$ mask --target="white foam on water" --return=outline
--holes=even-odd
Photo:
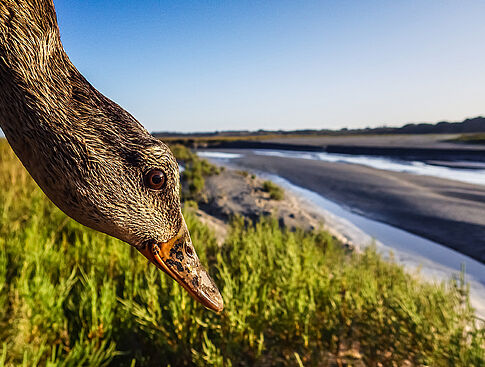
[[[200,157],[204,158],[223,159],[233,159],[242,157],[242,154],[232,153],[221,152],[203,151],[198,151],[197,154]]]
[[[253,153],[257,155],[271,156],[317,160],[328,162],[338,162],[362,165],[378,169],[406,173],[431,176],[480,185],[485,185],[485,169],[476,169],[454,168],[436,165],[433,165],[418,161],[411,161],[397,160],[388,158],[358,155],[349,155],[320,152],[296,152],[278,151],[254,150]]]

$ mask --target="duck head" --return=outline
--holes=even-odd
[[[126,142],[122,134],[119,139],[107,141],[99,140],[95,147],[91,145],[84,156],[71,161],[70,173],[64,175],[65,184],[55,190],[46,189],[53,201],[74,219],[88,226],[120,239],[132,245],[156,266],[174,279],[187,290],[190,295],[210,309],[220,312],[223,308],[223,300],[214,282],[199,261],[181,210],[180,199],[180,180],[178,163],[168,147],[148,134],[139,134],[138,140]],[[40,186],[45,187],[44,180],[45,172],[39,179]],[[60,177],[60,171],[56,169],[56,177]]]
[[[104,165],[93,171],[88,185],[84,184],[81,191],[74,184],[72,190],[90,198],[89,203],[94,209],[92,213],[90,226],[123,240],[133,245],[150,261],[182,285],[193,297],[212,310],[219,311],[223,309],[223,300],[216,286],[207,272],[201,265],[190,237],[180,206],[180,188],[179,167],[174,156],[165,144],[148,136],[136,141],[136,146],[129,145],[122,149],[109,149],[111,157],[98,163]],[[72,213],[82,222],[85,218],[85,214]],[[98,151],[102,156],[108,155],[106,144],[103,151]],[[85,187],[89,188],[89,193],[85,195]],[[64,196],[63,201],[70,200]]]
[[[179,173],[177,162],[167,145],[151,136],[134,117],[96,90],[71,63],[62,46],[52,1],[22,1],[5,0],[0,3],[0,124],[11,146],[31,175],[46,194],[61,210],[82,224],[120,239],[132,245],[151,262],[181,284],[190,295],[210,309],[220,312],[223,308],[223,300],[216,286],[199,261],[181,211]]]

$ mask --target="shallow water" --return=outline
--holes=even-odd
[[[221,152],[209,151],[199,151],[201,152],[197,152],[198,156],[205,158],[214,159],[220,159],[224,160],[231,159],[239,158],[243,156],[242,154],[234,153]]]
[[[340,230],[359,247],[369,245],[374,241],[377,250],[386,257],[392,256],[395,261],[413,271],[419,268],[424,277],[437,281],[442,281],[458,276],[463,266],[466,274],[465,280],[470,284],[470,296],[472,304],[481,317],[485,317],[485,265],[465,255],[459,253],[440,244],[389,225],[367,218],[323,197],[319,194],[293,184],[281,177],[263,172],[255,172],[263,177],[271,180],[301,197],[310,206],[316,206],[322,210],[324,215],[334,217],[332,225],[338,225]],[[340,159],[341,155],[333,154],[328,158],[325,153],[290,152],[270,151],[251,151],[251,153],[295,158],[318,159],[332,159],[337,162],[371,165],[375,168],[386,169],[393,171],[421,174],[418,167],[445,168],[445,170],[434,170],[432,176],[443,177],[445,171],[465,171],[461,169],[454,169],[423,164],[425,166],[407,164],[379,158],[370,157],[351,157],[353,161]],[[219,152],[198,152],[199,156],[207,158],[216,163],[231,166],[231,159],[242,158],[243,154]],[[485,185],[485,170],[465,170],[474,175],[464,177],[450,172],[446,173],[451,179],[473,179],[474,183],[481,182]],[[415,167],[413,173],[409,167]],[[436,172],[443,175],[438,176]]]
[[[419,161],[409,161],[380,157],[337,154],[331,153],[284,151],[260,150],[255,150],[251,152],[258,155],[260,155],[307,159],[324,161],[329,162],[338,162],[362,165],[378,169],[422,175],[438,177],[474,184],[485,185],[485,168],[483,162],[475,162],[475,164],[469,163],[470,166],[480,167],[478,168],[469,169],[463,168],[455,168],[426,163]]]

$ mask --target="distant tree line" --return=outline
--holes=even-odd
[[[472,133],[485,132],[485,117],[480,116],[474,118],[466,119],[461,122],[450,122],[444,121],[433,124],[431,123],[413,123],[407,124],[401,127],[390,127],[384,126],[375,128],[353,129],[344,128],[339,130],[324,129],[316,130],[309,129],[288,131],[278,130],[262,130],[252,131],[246,130],[185,133],[169,132],[152,132],[155,137],[164,137],[181,138],[190,136],[203,138],[208,137],[239,137],[270,135],[346,135],[365,134],[446,134],[451,134]]]
[[[398,128],[385,127],[364,129],[364,132],[381,133],[392,133],[415,134],[430,134],[428,133],[436,134],[447,133],[451,134],[460,133],[470,133],[485,132],[485,117],[481,116],[469,119],[466,119],[461,122],[449,122],[443,121],[435,124],[427,123],[410,123]]]

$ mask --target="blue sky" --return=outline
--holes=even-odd
[[[456,121],[485,113],[485,21],[485,1],[400,1],[104,1],[54,0],[64,46],[73,63],[95,87],[129,111],[151,131],[200,131],[246,129],[350,128],[419,122]]]

